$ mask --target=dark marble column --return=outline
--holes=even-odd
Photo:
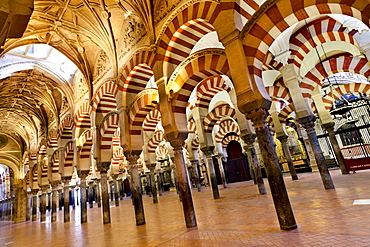
[[[206,147],[201,149],[202,151],[206,156],[207,161],[208,165],[209,172],[211,185],[212,186],[213,198],[216,199],[220,198],[219,190],[218,188],[216,175],[213,161],[212,156],[214,148],[214,147],[210,146],[212,147]]]
[[[114,174],[112,175],[111,175],[113,179],[113,186],[110,188],[114,188],[113,193],[114,194],[115,206],[118,207],[119,205],[119,188],[117,179],[118,175],[119,174]]]
[[[307,133],[308,138],[314,153],[320,174],[325,189],[334,189],[335,187],[332,180],[331,176],[328,170],[326,161],[320,146],[314,127],[315,123],[315,119],[316,118],[312,117],[309,119],[299,119],[297,120],[305,129]]]
[[[71,179],[71,177],[63,177],[62,180],[64,185],[63,185],[64,203],[63,201],[64,207],[64,222],[69,222],[70,220],[70,199],[69,192],[70,186],[69,188],[69,183]]]
[[[32,199],[32,221],[36,221],[37,219],[37,207],[38,207],[37,203],[37,199],[38,191],[37,189],[33,189],[32,192],[32,196],[33,194]]]
[[[337,140],[335,136],[334,127],[334,122],[329,123],[323,125],[323,126],[328,133],[330,142],[333,148],[334,152],[336,156],[336,160],[337,160],[341,170],[342,174],[349,174],[349,173],[345,164],[345,163],[344,157],[341,151]]]
[[[298,177],[295,169],[294,166],[292,158],[290,152],[287,140],[288,139],[286,135],[282,135],[277,137],[280,142],[281,142],[281,147],[282,145],[283,152],[287,161],[287,162],[292,179],[293,180],[298,180]]]
[[[225,174],[224,167],[222,161],[222,154],[218,154],[217,157],[218,164],[217,164],[219,167],[221,178],[222,183],[224,188],[227,188],[227,184]]]
[[[141,187],[140,178],[138,170],[137,161],[141,152],[141,151],[136,150],[138,151],[127,151],[125,152],[125,156],[126,158],[129,162],[130,169],[129,169],[131,180],[130,189],[131,187],[131,195],[133,202],[134,207],[135,209],[136,225],[144,225],[145,223],[145,217],[143,203],[142,198]]]
[[[42,222],[46,221],[46,208],[47,192],[47,186],[42,186],[41,189],[42,192],[40,200],[40,211],[41,215],[40,220]]]
[[[274,204],[277,214],[281,230],[289,230],[296,229],[297,226],[293,212],[283,178],[279,165],[278,159],[274,147],[274,143],[271,136],[269,128],[266,122],[266,118],[268,114],[267,110],[260,108],[260,109],[247,113],[246,117],[252,121],[255,129],[258,141],[263,158],[267,174],[271,192]]]
[[[264,195],[266,194],[266,190],[262,175],[261,168],[258,162],[258,160],[256,152],[254,146],[254,144],[256,136],[255,134],[248,134],[244,136],[242,136],[242,137],[247,146],[246,145],[246,150],[249,161],[251,163],[253,170],[257,186],[258,186],[259,191],[260,195]]]
[[[192,161],[191,161],[193,169],[195,176],[197,188],[198,192],[201,192],[202,190],[200,179],[199,172],[199,167],[198,169],[199,163],[199,161],[198,160],[194,160]]]
[[[162,196],[162,183],[160,173],[161,169],[158,169],[157,172],[157,184],[158,188],[159,196]]]
[[[110,164],[112,162],[97,162],[97,168],[100,172],[101,177],[100,180],[102,201],[103,221],[104,224],[107,224],[111,222],[110,213],[109,194],[108,188],[107,171],[109,170]]]
[[[26,212],[27,210],[26,217],[26,221],[27,221],[31,220],[32,216],[32,194],[31,192],[27,192],[27,207]],[[0,216],[1,218],[1,214],[0,212]]]
[[[57,189],[59,184],[57,183],[53,183],[52,186],[52,198],[51,215],[51,222],[55,222],[57,219],[57,205],[59,197],[58,195],[58,191]]]
[[[89,207],[92,208],[93,208],[94,197],[93,190],[94,185],[94,181],[89,181],[88,184],[88,195]]]
[[[81,216],[81,223],[83,223],[87,222],[87,202],[86,183],[86,177],[88,176],[89,172],[90,171],[81,171],[79,172],[80,182],[80,194],[81,192],[80,198]]]
[[[148,169],[150,170],[150,181],[151,189],[153,197],[153,203],[158,203],[157,188],[156,189],[155,173],[155,169],[156,165],[155,163],[153,164],[148,165]]]
[[[180,196],[182,200],[183,209],[187,228],[197,227],[196,217],[190,188],[188,177],[187,168],[185,163],[182,148],[183,150],[184,140],[171,140],[170,143],[174,150],[174,162],[176,166],[178,176],[179,188]]]
[[[97,179],[96,182],[96,198],[99,209],[100,208],[102,204],[101,201],[101,179]]]

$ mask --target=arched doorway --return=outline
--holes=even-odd
[[[227,152],[228,156],[226,167],[226,176],[229,184],[230,183],[245,181],[250,180],[250,175],[248,167],[249,167],[248,162],[242,151],[240,143],[234,140],[233,140],[228,144],[227,148]]]

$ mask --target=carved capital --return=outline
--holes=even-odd
[[[281,144],[287,143],[287,141],[288,137],[285,135],[281,135],[276,138],[281,142]]]
[[[245,135],[241,137],[245,143],[249,146],[251,146],[252,144],[252,147],[254,143],[256,138],[256,134],[251,133],[246,135]]]
[[[211,156],[213,153],[213,151],[215,147],[213,146],[209,146],[201,148],[201,151],[207,156]]]
[[[313,121],[306,121],[308,122],[299,123],[303,126],[306,131],[308,135],[309,134],[313,132],[315,132],[314,125],[315,127],[315,122]]]
[[[100,172],[101,173],[107,173],[108,169],[109,171],[110,165],[111,162],[97,162],[97,168]]]
[[[178,151],[182,151],[182,149],[185,143],[184,140],[180,139],[175,139],[171,141],[170,142],[170,143],[174,150],[174,152]]]
[[[268,115],[268,110],[263,108],[259,108],[259,109],[248,112],[245,114],[246,118],[251,120],[255,129],[259,129],[267,127],[266,119]]]

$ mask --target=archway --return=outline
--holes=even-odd
[[[242,152],[242,149],[240,143],[234,140],[231,140],[227,146],[227,151],[228,157],[226,167],[226,176],[229,184],[230,183],[245,181],[250,180],[250,175],[248,167],[249,167],[248,162],[246,158]]]

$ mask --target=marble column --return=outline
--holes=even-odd
[[[69,183],[71,179],[71,177],[62,177],[63,185],[64,203],[63,201],[64,209],[64,222],[69,222],[70,220],[70,201],[69,190],[70,188]]]
[[[221,180],[224,188],[227,188],[227,184],[225,174],[224,167],[222,161],[222,154],[218,154],[217,157],[219,169],[220,170]]]
[[[331,176],[328,170],[326,161],[320,146],[314,127],[315,121],[314,123],[315,118],[312,118],[307,120],[305,119],[299,119],[297,120],[305,129],[310,143],[313,150],[318,167],[321,178],[325,189],[334,189],[335,187],[332,180]]]
[[[58,192],[58,200],[59,210],[61,211],[63,208],[63,196],[62,189],[59,189]]]
[[[178,176],[179,188],[180,196],[182,200],[183,209],[185,218],[186,226],[188,228],[196,227],[197,225],[196,217],[190,188],[187,170],[186,164],[185,163],[182,148],[183,150],[184,140],[173,140],[169,142],[173,148],[174,154],[174,162],[176,166]]]
[[[220,198],[220,196],[217,181],[214,165],[212,157],[214,147],[206,147],[201,149],[202,151],[206,156],[207,161],[208,165],[209,172],[211,185],[212,186],[213,198],[216,199]]]
[[[337,161],[340,167],[342,175],[343,174],[349,174],[349,173],[345,164],[344,156],[343,155],[340,148],[337,140],[335,136],[334,127],[334,122],[329,122],[331,123],[324,124],[323,126],[328,133],[330,142],[333,148],[334,152],[336,156]]]
[[[26,217],[26,221],[27,221],[31,220],[32,216],[32,194],[29,190],[29,192],[27,192],[27,207],[26,212],[27,210]],[[0,212],[0,216],[1,218],[1,214]]]
[[[176,190],[177,194],[179,194],[179,187],[178,176],[176,168],[176,165],[174,163],[174,158],[171,158],[172,163],[170,163],[170,167],[174,177],[174,183]],[[181,198],[180,199],[181,201]]]
[[[290,174],[291,174],[292,180],[298,180],[298,177],[296,171],[294,167],[293,161],[291,156],[288,144],[288,137],[285,135],[281,135],[276,138],[281,142],[281,147],[282,145],[283,152],[287,161],[288,166]]]
[[[46,221],[46,209],[47,193],[47,188],[49,187],[45,186],[42,186],[41,189],[42,195],[41,193],[40,207],[40,211],[41,215],[40,220],[42,222]]]
[[[119,188],[117,179],[118,175],[117,174],[113,174],[112,176],[113,180],[113,182],[112,182],[114,186],[110,188],[113,188],[114,187],[113,193],[114,193],[115,206],[118,207],[119,205]]]
[[[158,169],[157,172],[157,181],[159,196],[162,196],[162,183],[160,173],[161,169]]]
[[[58,191],[57,189],[59,184],[57,183],[52,183],[52,197],[51,218],[51,222],[55,222],[57,219],[57,205],[59,197],[58,195]]]
[[[137,161],[141,152],[142,151],[136,150],[138,151],[126,151],[125,154],[126,159],[129,161],[131,182],[130,189],[131,187],[131,195],[133,202],[134,207],[135,209],[136,225],[144,225],[145,223],[145,217],[143,203],[142,199],[141,186],[140,177],[139,175]]]
[[[89,181],[88,184],[89,188],[88,186],[89,190],[88,188],[88,195],[89,207],[92,208],[93,208],[94,196],[93,191],[94,181]]]
[[[156,163],[148,165],[148,167],[150,171],[150,177],[149,175],[150,181],[151,189],[153,197],[153,203],[158,203],[157,189],[156,185],[155,176],[155,171]]]
[[[80,184],[80,194],[81,192],[80,199],[81,217],[81,223],[83,223],[87,222],[87,202],[86,183],[86,177],[88,176],[89,172],[90,171],[81,171],[79,172]]]
[[[278,218],[281,230],[292,230],[297,228],[297,226],[293,212],[280,168],[278,160],[274,147],[274,143],[271,136],[269,128],[266,122],[266,118],[268,114],[267,110],[261,108],[254,111],[247,113],[246,117],[251,120],[254,126],[264,162],[267,174],[271,192],[275,208]]]
[[[14,199],[14,218],[13,216],[14,223],[18,223],[26,221],[27,215],[27,194],[23,186],[19,184],[15,184],[14,187],[14,189],[16,193],[16,195]]]
[[[33,196],[32,197],[32,221],[36,221],[37,219],[37,214],[38,216],[37,210],[38,206],[37,203],[38,189],[32,189],[32,191],[31,191]]]
[[[199,167],[198,169],[199,164],[199,160],[193,160],[191,161],[195,176],[197,188],[198,192],[201,192],[202,190],[200,179],[199,172]]]
[[[96,182],[96,198],[99,209],[100,208],[102,204],[101,203],[101,179],[97,179]]]
[[[97,168],[100,172],[101,177],[100,179],[101,191],[102,201],[103,221],[104,224],[107,224],[111,222],[110,211],[109,195],[108,186],[107,171],[109,170],[110,164],[112,162],[97,162]]]
[[[257,185],[259,190],[260,195],[264,195],[266,194],[266,190],[262,175],[261,168],[258,162],[258,160],[254,145],[255,140],[256,136],[255,134],[248,134],[244,136],[241,136],[246,144],[246,153],[247,151],[248,160],[251,165],[252,166],[256,182]]]

